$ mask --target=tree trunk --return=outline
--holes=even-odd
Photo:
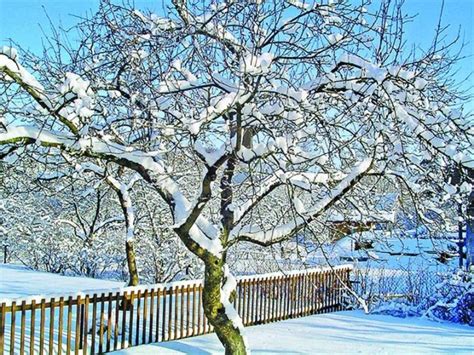
[[[136,256],[133,241],[132,242],[131,240],[126,242],[126,254],[129,273],[129,277],[130,277],[129,281],[128,286],[137,286],[139,283],[139,279],[136,261]]]
[[[221,300],[222,286],[226,281],[224,270],[224,260],[215,258],[205,262],[205,276],[204,280],[203,301],[204,312],[210,323],[214,326],[216,334],[223,345],[225,349],[225,354],[239,355],[243,355],[247,353],[243,336],[239,328],[235,326],[229,315],[229,309],[227,309]],[[228,306],[232,307],[229,300]]]

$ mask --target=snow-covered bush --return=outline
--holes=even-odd
[[[447,275],[443,281],[436,286],[436,291],[434,295],[430,297],[427,301],[421,304],[421,308],[423,311],[423,315],[430,319],[442,321],[449,321],[457,323],[468,324],[474,327],[474,272],[460,271]]]
[[[428,297],[417,302],[410,301],[408,298],[381,302],[372,312],[379,314],[387,314],[399,317],[421,316],[438,321],[447,321],[474,326],[474,273],[466,271],[459,270],[455,272],[444,274],[441,281],[435,286],[432,294]]]

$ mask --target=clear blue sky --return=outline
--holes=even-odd
[[[79,20],[72,15],[82,15],[97,8],[99,0],[0,0],[0,44],[8,44],[8,38],[12,38],[22,46],[36,52],[40,52],[43,35],[41,28],[48,34],[49,28],[46,12],[56,25],[60,23],[65,27],[70,27]],[[461,36],[470,44],[465,48],[464,55],[472,57],[463,62],[459,69],[459,77],[464,77],[468,74],[474,72],[473,44],[474,36],[474,0],[445,0],[445,7],[443,23],[450,26],[449,32],[453,37],[461,26]],[[406,0],[405,7],[405,13],[418,15],[414,22],[407,27],[406,37],[408,41],[426,47],[431,41],[438,18],[442,0]],[[157,13],[163,13],[164,5],[170,0],[135,0],[136,7],[142,9],[148,8]],[[379,0],[374,0],[375,4]]]

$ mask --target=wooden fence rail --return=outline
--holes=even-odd
[[[0,354],[99,354],[142,344],[179,339],[208,333],[214,331],[203,313],[202,302],[202,281],[197,280],[166,285],[157,285],[146,287],[129,288],[116,292],[85,294],[74,296],[35,300],[18,300],[0,305]],[[318,269],[286,274],[272,274],[238,278],[238,283],[234,305],[246,326],[266,323],[313,314],[342,310],[345,287],[349,285],[350,267],[346,266],[332,269]]]

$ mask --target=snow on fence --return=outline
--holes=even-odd
[[[16,300],[9,303],[2,303],[0,307],[0,354],[63,354],[96,354],[143,344],[179,339],[209,333],[213,331],[203,312],[202,303],[202,280],[129,288],[115,292],[87,294],[78,294],[77,296]],[[249,276],[238,278],[238,282],[234,305],[246,326],[266,323],[313,314],[342,310],[344,306],[345,285],[349,285],[351,266],[340,266],[332,269],[316,269],[297,272]]]

